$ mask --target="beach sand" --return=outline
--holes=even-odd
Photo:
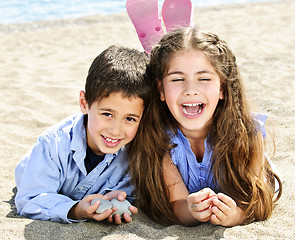
[[[33,145],[38,135],[50,126],[70,115],[79,111],[78,101],[79,91],[83,88],[88,69],[93,59],[103,50],[113,44],[142,49],[133,26],[126,13],[107,16],[93,16],[72,20],[65,20],[38,22],[28,24],[0,25],[0,115],[0,165],[1,187],[0,218],[0,239],[102,239],[106,240],[117,239],[272,239],[295,239],[295,195],[294,191],[295,153],[295,70],[294,66],[295,52],[294,44],[295,40],[295,1],[280,1],[269,3],[259,3],[196,8],[194,22],[200,28],[214,32],[227,41],[237,58],[248,96],[258,110],[268,114],[268,129],[277,144],[273,160],[283,176],[283,195],[274,210],[271,218],[267,221],[229,228],[220,227],[206,223],[196,227],[186,227],[177,225],[166,227],[156,224],[150,220],[141,212],[133,218],[133,222],[117,226],[105,223],[91,222],[72,224],[61,224],[47,221],[31,220],[17,215],[14,203],[15,192],[14,171],[16,165],[29,148]]]

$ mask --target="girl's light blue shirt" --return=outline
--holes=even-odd
[[[114,154],[106,154],[104,160],[97,165],[88,175],[84,163],[87,145],[86,138],[86,131],[84,125],[84,117],[82,113],[68,118],[50,128],[39,137],[32,148],[19,163],[15,170],[15,178],[17,189],[17,193],[15,198],[15,202],[18,214],[34,219],[48,220],[65,223],[70,222],[75,222],[75,220],[68,219],[67,215],[71,207],[87,195],[96,193],[105,194],[112,190],[121,190],[126,191],[128,200],[133,200],[132,193],[135,187],[130,184],[130,177],[128,174],[128,161],[126,152],[123,148]]]
[[[202,162],[199,163],[196,158],[196,157],[191,148],[190,142],[188,140],[178,128],[177,134],[171,137],[171,142],[177,144],[177,146],[171,150],[171,156],[172,160],[178,169],[180,174],[181,175],[185,185],[190,193],[197,192],[205,188],[210,188],[217,191],[216,186],[213,180],[213,174],[211,168],[211,159],[213,151],[213,147],[208,144],[206,139],[204,144],[205,150]],[[257,120],[257,127],[262,133],[264,139],[266,135],[265,124],[267,117],[265,114],[253,113],[253,117]],[[275,172],[278,173],[274,165],[267,156],[268,161]],[[276,181],[276,191],[278,186]]]

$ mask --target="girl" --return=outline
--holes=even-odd
[[[263,114],[254,114],[250,112],[234,56],[226,44],[214,34],[203,32],[195,28],[182,28],[166,34],[154,48],[151,53],[148,71],[154,88],[151,105],[147,112],[148,116],[143,124],[149,130],[141,140],[142,149],[138,149],[138,153],[133,155],[131,169],[137,191],[139,205],[148,216],[161,223],[178,223],[186,225],[194,225],[201,222],[210,221],[213,225],[231,226],[264,220],[270,217],[273,207],[275,190],[274,185],[274,179],[278,178],[279,192],[275,201],[279,199],[281,192],[281,182],[270,166],[270,162],[264,153],[264,142],[265,132],[264,125],[266,118]]]

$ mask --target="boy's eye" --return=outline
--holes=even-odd
[[[112,117],[112,114],[107,112],[104,112],[101,114],[107,117]]]
[[[126,117],[126,120],[130,122],[136,122],[136,119],[132,117]]]

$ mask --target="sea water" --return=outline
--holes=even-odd
[[[73,18],[96,14],[101,14],[103,15],[117,13],[126,11],[125,6],[127,0],[0,0],[0,24],[32,22],[35,21],[68,18]],[[210,6],[223,4],[256,2],[267,1],[265,0],[191,0],[194,7],[203,6]],[[165,0],[159,0],[159,6],[160,8]]]

